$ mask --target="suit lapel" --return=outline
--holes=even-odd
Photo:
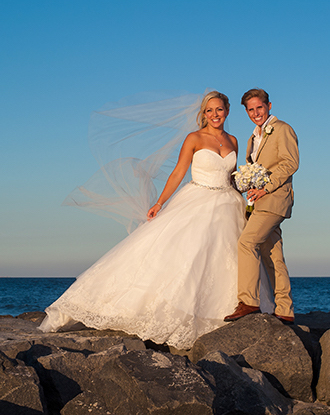
[[[262,150],[267,141],[269,136],[267,135],[264,137],[263,137],[258,149],[256,156],[256,161],[257,163],[260,153]]]
[[[256,161],[257,163],[260,154],[267,141],[268,140],[270,135],[266,134],[266,136],[264,133],[264,136],[261,141],[256,155]],[[275,117],[270,121],[269,125],[273,125],[276,122],[277,118]]]

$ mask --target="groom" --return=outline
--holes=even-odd
[[[294,131],[289,125],[269,114],[272,106],[267,92],[261,89],[251,89],[243,95],[241,102],[244,106],[249,117],[256,126],[251,137],[248,141],[246,157],[246,161],[251,163],[256,162],[269,170],[271,182],[261,189],[249,189],[247,198],[254,202],[254,209],[238,242],[238,305],[234,313],[226,317],[224,321],[234,321],[248,314],[260,312],[259,284],[260,280],[259,274],[260,260],[262,258],[271,282],[275,299],[275,316],[285,324],[294,324],[294,316],[289,275],[284,259],[280,225],[283,220],[291,216],[293,201],[292,176],[299,167],[299,155],[297,137]]]

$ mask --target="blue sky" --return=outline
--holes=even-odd
[[[258,86],[268,90],[273,106],[272,113],[292,125],[298,135],[301,154],[301,166],[294,179],[296,201],[292,219],[285,221],[283,228],[286,259],[292,276],[330,276],[329,235],[329,131],[328,122],[329,80],[330,2],[299,0],[281,1],[212,0],[205,2],[190,0],[145,1],[65,0],[13,0],[0,2],[0,38],[1,52],[0,79],[1,139],[0,276],[76,276],[127,235],[125,229],[113,221],[69,207],[61,207],[62,200],[77,186],[85,182],[99,168],[88,147],[87,133],[90,114],[105,104],[139,92],[154,90],[183,90],[194,93],[203,93],[206,88],[216,89],[228,95],[232,104],[228,122],[229,132],[238,138],[240,146],[239,162],[243,164],[246,142],[254,127],[240,104],[241,95],[248,89]]]

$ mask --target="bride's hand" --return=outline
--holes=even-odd
[[[157,214],[161,209],[160,203],[159,205],[158,203],[156,204],[152,207],[149,210],[147,214],[148,220],[152,219],[152,218],[156,217]]]

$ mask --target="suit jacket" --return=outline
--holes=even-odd
[[[290,125],[274,117],[268,125],[274,126],[272,133],[262,138],[256,157],[256,162],[269,170],[271,183],[269,183],[264,187],[269,193],[264,196],[255,203],[254,208],[258,211],[266,211],[288,218],[291,216],[292,208],[294,200],[292,182],[292,176],[297,170],[299,166],[299,154],[297,137]],[[252,162],[251,153],[254,134],[248,140],[246,156],[246,162]]]

